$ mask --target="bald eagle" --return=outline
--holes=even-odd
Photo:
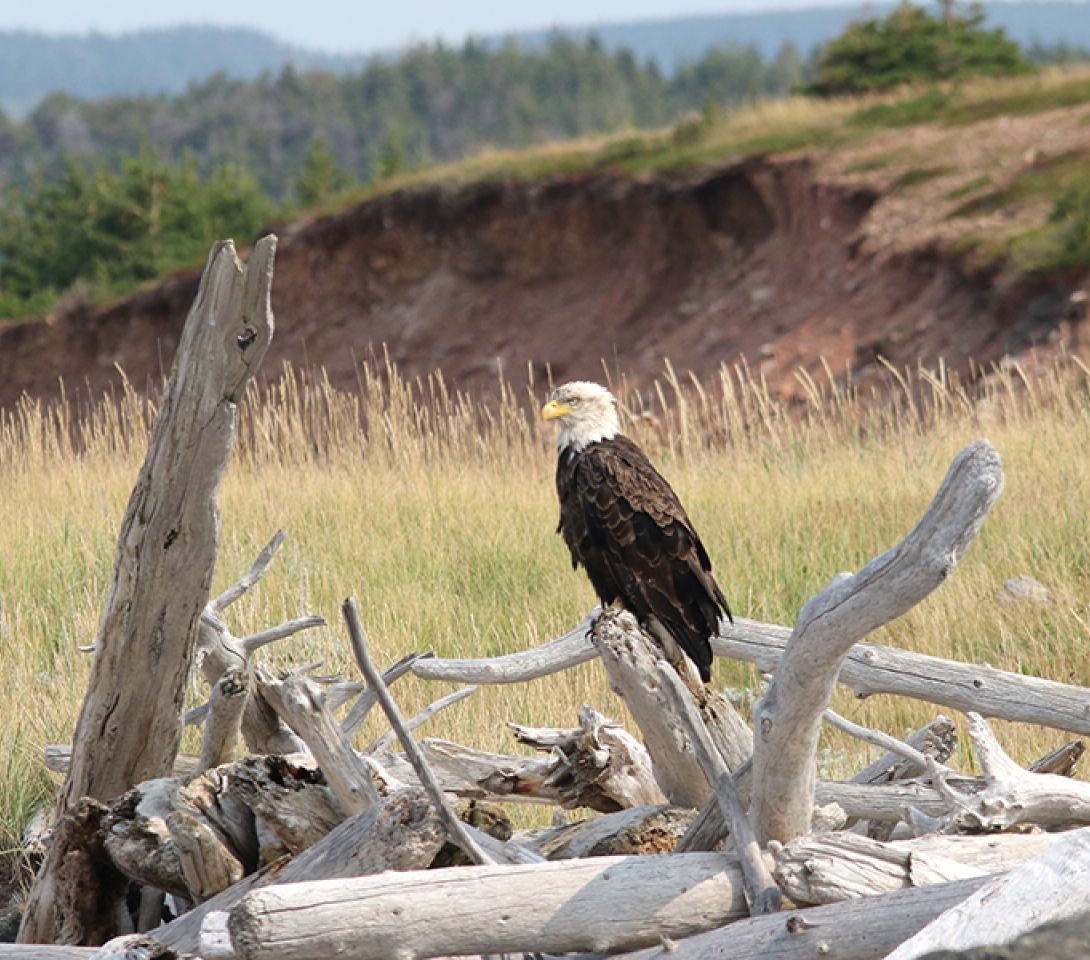
[[[711,639],[723,614],[732,619],[726,601],[713,576],[708,554],[674,491],[633,441],[621,434],[614,396],[600,385],[579,380],[556,388],[542,412],[544,420],[559,420],[559,458],[556,481],[560,504],[559,529],[570,551],[574,569],[582,564],[604,608],[617,602],[635,615],[675,664],[679,662],[678,647],[694,662],[704,683],[710,681]]]

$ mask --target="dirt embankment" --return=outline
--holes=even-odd
[[[822,358],[839,374],[850,364],[857,380],[878,377],[878,355],[897,365],[938,364],[966,372],[1049,341],[1077,339],[1068,283],[997,272],[974,273],[930,242],[910,251],[868,252],[866,225],[887,197],[886,189],[818,173],[811,159],[752,158],[713,169],[635,179],[609,173],[475,187],[452,196],[436,191],[396,194],[330,216],[293,225],[282,233],[273,292],[277,331],[265,364],[265,376],[275,377],[285,362],[306,370],[325,369],[334,386],[355,389],[359,362],[384,352],[410,378],[440,370],[449,386],[479,394],[496,390],[498,370],[517,385],[532,367],[536,379],[601,378],[603,362],[643,386],[662,373],[667,358],[679,373],[692,371],[707,382],[721,367],[744,361],[787,395],[799,389],[793,370],[801,366],[820,376]],[[138,388],[157,382],[169,367],[199,277],[185,273],[100,311],[80,309],[48,319],[0,327],[0,406],[10,406],[24,393],[47,399],[57,396],[62,378],[70,395],[96,395],[118,383],[118,365]]]

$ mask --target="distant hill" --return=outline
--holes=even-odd
[[[266,72],[276,73],[289,62],[300,68],[317,67],[340,72],[361,67],[375,52],[354,57],[329,55],[285,44],[257,30],[191,26],[119,35],[49,36],[24,32],[0,32],[0,105],[11,117],[23,117],[49,92],[62,91],[82,99],[96,99],[116,94],[133,95],[181,92],[191,81],[201,82],[221,70],[236,79],[253,79]],[[885,14],[893,3],[854,3],[818,8],[686,17],[626,23],[606,23],[563,30],[577,40],[595,33],[609,51],[627,46],[642,62],[653,58],[666,73],[673,73],[679,64],[700,58],[709,46],[737,43],[754,46],[768,59],[789,41],[804,55],[841,32],[849,19]],[[1090,47],[1090,2],[1020,0],[985,4],[988,26],[1003,26],[1013,38],[1026,45],[1036,43]],[[523,48],[542,49],[553,30],[514,34],[515,41]],[[488,46],[498,46],[507,38],[498,36],[481,38]]]
[[[21,118],[47,94],[60,90],[82,99],[97,99],[117,94],[132,95],[180,92],[192,81],[201,81],[223,70],[234,78],[253,79],[265,72],[278,73],[286,63],[339,71],[362,64],[366,57],[334,57],[284,44],[258,30],[195,26],[148,30],[113,37],[101,34],[52,36],[21,31],[0,31],[0,105],[10,115]]]
[[[804,56],[841,33],[849,20],[883,16],[897,4],[878,2],[800,9],[671,18],[660,20],[601,24],[564,30],[576,39],[594,32],[608,49],[627,47],[639,58],[654,58],[665,71],[671,72],[684,61],[699,58],[707,47],[732,43],[755,46],[766,59],[775,55],[786,41],[792,43]],[[1090,2],[1073,0],[1020,0],[984,3],[988,27],[1003,27],[1011,37],[1025,46],[1038,43],[1049,46],[1061,43],[1076,47],[1090,47]],[[530,46],[544,43],[550,31],[517,34],[518,42]],[[925,0],[914,0],[917,6],[926,6]]]

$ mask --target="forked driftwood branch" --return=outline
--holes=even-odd
[[[841,574],[805,605],[766,693],[754,707],[755,742],[751,815],[758,840],[763,844],[773,839],[785,842],[808,831],[812,814],[818,743],[823,715],[847,653],[867,634],[910,610],[948,577],[974,538],[1003,488],[1003,475],[999,457],[989,442],[982,440],[968,446],[954,461],[931,505],[913,530],[898,546],[872,561],[859,574]]]

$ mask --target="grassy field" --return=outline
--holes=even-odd
[[[895,400],[882,406],[808,382],[810,401],[786,410],[743,371],[723,371],[721,383],[679,383],[667,372],[655,394],[640,399],[619,385],[629,427],[674,484],[702,533],[734,612],[789,625],[805,600],[840,570],[854,570],[901,539],[923,512],[958,450],[981,435],[990,438],[1003,456],[1007,479],[1003,497],[953,578],[911,614],[871,638],[880,642],[1090,686],[1087,646],[1090,588],[1090,459],[1086,455],[1090,410],[1086,368],[1069,358],[1045,369],[996,371],[976,399],[939,375],[891,373]],[[594,602],[590,587],[571,567],[555,528],[554,437],[533,415],[546,390],[483,410],[446,392],[439,381],[414,385],[378,379],[365,369],[360,397],[293,380],[251,392],[243,407],[241,438],[221,489],[222,533],[216,590],[240,576],[277,528],[289,536],[266,580],[229,611],[230,626],[240,636],[302,614],[324,614],[331,626],[266,649],[269,661],[281,666],[323,659],[325,671],[357,675],[338,610],[343,597],[356,595],[378,660],[384,664],[411,650],[434,649],[442,656],[485,656],[526,648],[569,630]],[[104,403],[77,430],[67,406],[46,410],[29,402],[0,423],[0,634],[6,667],[0,676],[0,842],[9,847],[56,786],[39,759],[46,743],[69,742],[88,672],[89,656],[76,648],[93,643],[110,582],[116,531],[146,447],[150,411],[130,394]],[[524,686],[485,689],[433,720],[425,732],[487,749],[517,752],[503,722],[572,725],[582,702],[622,719],[626,716],[595,662]],[[842,691],[833,706],[855,720],[902,736],[939,712],[928,705],[881,696],[859,703]],[[1065,739],[1056,732],[999,724],[999,735],[1017,759],[1028,762]],[[747,711],[761,683],[750,667],[719,660],[712,679]],[[872,754],[837,733],[826,740],[821,763],[827,776],[847,776]],[[1005,579],[1027,573],[1051,588],[1050,602],[1015,604],[996,599]],[[450,688],[409,677],[394,687],[405,711],[414,712]],[[361,744],[381,730],[377,722],[361,734]],[[972,759],[964,750],[957,763],[971,769]]]

